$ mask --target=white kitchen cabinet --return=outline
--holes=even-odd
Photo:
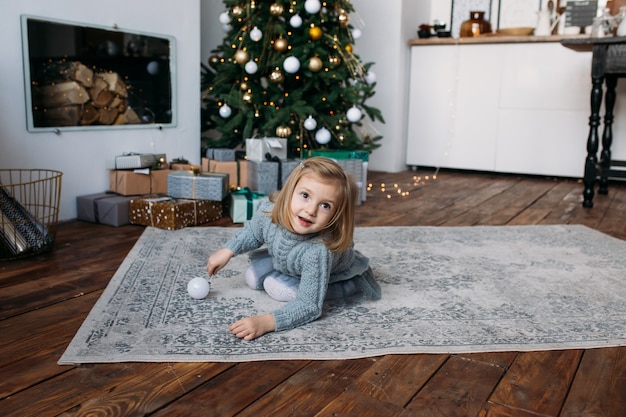
[[[407,165],[571,177],[583,176],[589,113],[591,54],[572,51],[555,42],[478,43],[470,44],[452,42],[448,44],[416,45],[411,47],[411,59],[407,138]]]

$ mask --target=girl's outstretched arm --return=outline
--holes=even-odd
[[[266,315],[248,317],[240,320],[231,325],[229,329],[230,332],[237,337],[249,341],[255,339],[266,333],[274,331],[276,327],[274,318],[272,314],[264,314]]]
[[[231,250],[226,248],[222,248],[211,255],[208,260],[207,265],[207,269],[209,276],[213,276],[227,264],[234,255],[234,254]]]

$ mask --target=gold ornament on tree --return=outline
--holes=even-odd
[[[281,4],[275,3],[274,3],[270,5],[270,14],[272,14],[274,16],[279,16],[283,14],[284,8]]]
[[[279,52],[283,52],[287,50],[288,46],[288,44],[287,40],[281,37],[280,37],[274,41],[274,50]]]
[[[310,38],[314,40],[318,40],[321,39],[323,33],[322,32],[321,28],[320,28],[316,26],[312,26],[309,30],[309,34]]]
[[[219,65],[220,59],[220,58],[218,55],[214,54],[215,55],[211,55],[208,59],[208,64],[213,68],[215,68],[218,63]]]
[[[239,64],[244,64],[249,61],[249,54],[245,51],[240,49],[235,52],[234,57],[235,61]]]
[[[244,12],[243,8],[240,6],[234,6],[231,11],[232,15],[237,17],[242,15]]]
[[[308,69],[313,72],[317,72],[321,70],[323,65],[322,60],[318,57],[312,57],[309,61]]]
[[[276,67],[270,74],[269,79],[271,82],[276,83],[280,83],[284,81],[284,75],[278,67]]]
[[[344,9],[340,10],[337,18],[338,20],[339,25],[344,28],[348,26],[350,20],[349,15]]]
[[[249,90],[242,95],[242,99],[244,103],[249,104],[252,102],[253,95],[252,94]]]
[[[289,137],[291,134],[291,128],[288,126],[278,126],[276,129],[276,134],[278,137],[285,138]]]
[[[244,91],[248,90],[248,84],[245,82],[241,82],[240,85],[240,90]]]
[[[333,55],[331,56],[329,56],[329,62],[332,67],[334,67],[338,66],[341,62],[341,61],[340,57]]]

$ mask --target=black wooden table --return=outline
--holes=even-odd
[[[583,197],[583,207],[593,207],[594,187],[597,181],[599,185],[598,192],[602,194],[608,194],[608,178],[626,178],[626,161],[611,160],[611,146],[613,139],[612,127],[613,123],[617,81],[621,77],[626,77],[626,37],[607,37],[605,38],[574,38],[561,40],[562,45],[573,50],[583,52],[592,52],[591,78],[592,82],[591,97],[591,113],[589,119],[589,131],[587,141],[587,153],[583,181],[584,186]],[[600,111],[604,86],[606,87],[604,125],[602,136],[602,149],[598,161],[599,135],[598,131],[601,123]]]

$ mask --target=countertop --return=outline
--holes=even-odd
[[[570,35],[566,36],[562,35],[540,36],[508,36],[495,34],[482,35],[474,37],[452,38],[441,38],[437,37],[425,38],[413,38],[408,41],[409,46],[447,45],[478,44],[521,43],[533,43],[560,42],[566,39],[590,39],[589,35]]]

